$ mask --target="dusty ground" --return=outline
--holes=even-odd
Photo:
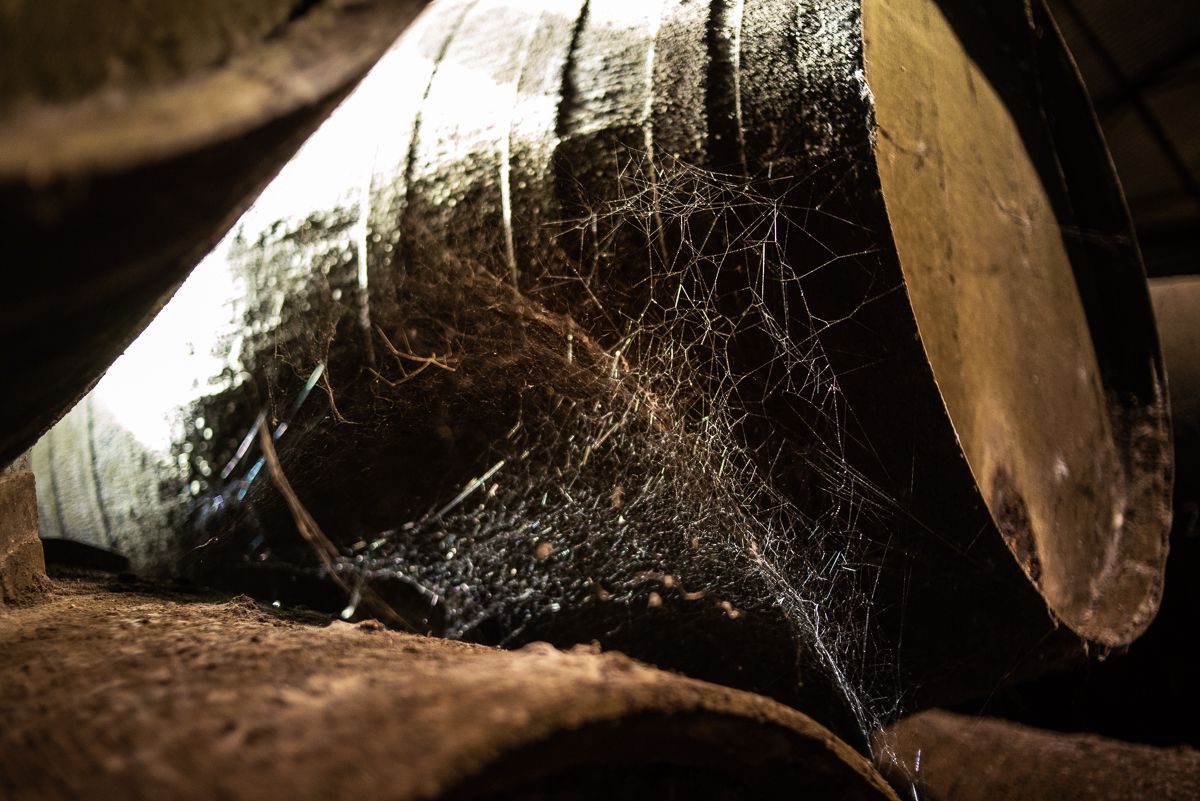
[[[0,609],[0,705],[6,721],[0,729],[0,797],[7,799],[288,799],[492,797],[519,789],[532,798],[636,797],[682,791],[689,799],[791,796],[806,789],[838,798],[895,798],[865,761],[805,716],[765,699],[650,669],[617,654],[565,653],[540,644],[508,653],[384,630],[374,622],[320,626],[281,616],[248,600],[204,597],[119,582],[60,580],[40,598]]]

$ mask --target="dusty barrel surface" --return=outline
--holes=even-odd
[[[0,368],[15,389],[0,400],[0,463],[6,464],[24,451],[94,383],[280,167],[424,5],[416,0],[372,0],[366,3],[284,0],[211,0],[179,6],[121,1],[102,5],[20,0],[7,4],[0,25],[0,218],[6,286],[0,306],[0,338],[6,343]]]
[[[83,584],[65,584],[39,603],[0,616],[0,675],[7,722],[0,736],[0,790],[10,799],[384,798],[389,799],[590,798],[656,798],[673,792],[692,798],[789,798],[801,793],[852,799],[896,799],[884,781],[863,758],[805,715],[759,697],[657,671],[618,654],[558,651],[544,644],[513,653],[382,630],[378,624],[311,626],[278,618],[246,599],[164,598]]]
[[[40,588],[45,577],[45,567],[41,545],[38,540],[37,501],[34,478],[28,458],[22,458],[0,472],[0,604],[11,601]]]
[[[885,736],[891,747],[891,757],[883,761],[883,769],[897,791],[918,793],[931,801],[985,799],[1110,799],[1118,801],[1146,798],[1189,800],[1200,793],[1200,751],[1186,747],[1155,747],[1092,735],[1042,730],[1004,720],[970,717],[933,709],[897,723]]]
[[[482,1],[435,4],[271,187],[179,299],[208,324],[173,316],[141,343],[149,361],[126,361],[35,452],[48,532],[121,549],[147,569],[178,564],[277,596],[304,594],[314,563],[265,473],[256,438],[267,427],[294,491],[338,546],[337,572],[387,597],[414,626],[489,643],[601,641],[662,665],[834,710],[822,714],[868,726],[888,695],[912,704],[988,693],[1000,678],[1034,670],[1048,642],[1125,644],[1149,623],[1161,592],[1171,461],[1159,360],[1142,271],[1118,187],[1070,60],[1040,3],[1021,13],[928,2],[510,3]]]

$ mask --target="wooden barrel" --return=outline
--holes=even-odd
[[[1136,638],[1152,618],[1161,590],[1172,466],[1161,370],[1144,277],[1112,168],[1071,62],[1041,3],[1010,11],[923,0],[597,3],[446,0],[434,5],[289,168],[196,280],[177,318],[147,340],[147,354],[182,327],[190,344],[114,368],[129,383],[104,385],[35,452],[48,531],[118,547],[148,569],[183,560],[211,581],[251,582],[267,596],[314,594],[311,552],[294,534],[290,507],[267,482],[255,437],[270,430],[292,489],[333,541],[340,572],[376,587],[413,626],[490,643],[601,641],[655,663],[784,698],[852,730],[904,704],[985,696],[1002,679],[1032,672],[1087,641],[1115,647]],[[169,364],[185,364],[186,388],[157,406],[144,406]],[[143,422],[166,411],[172,428],[146,451]]]
[[[1200,795],[1200,751],[1186,747],[1158,747],[1085,734],[1047,731],[999,719],[979,718],[935,710],[898,722],[880,742],[887,742],[886,756],[879,761],[897,791],[936,801],[987,799],[991,801],[1058,799],[1090,799],[1118,801],[1153,798],[1183,801]]]
[[[582,649],[564,653],[543,644],[513,653],[385,631],[376,622],[319,627],[287,620],[246,599],[163,598],[147,592],[64,582],[47,598],[0,617],[0,692],[7,718],[0,740],[0,792],[12,801],[63,799],[326,799],[330,798],[419,799],[793,798],[796,793],[879,801],[896,797],[866,760],[808,717],[762,698],[657,671],[621,656]]]
[[[368,3],[210,0],[183,6],[131,2],[92,4],[18,1],[7,5],[0,21],[0,235],[4,242],[6,289],[0,304],[0,340],[6,344],[0,366],[14,390],[0,399],[0,463],[6,464],[29,447],[101,375],[259,191],[424,4],[415,0],[372,0]]]
[[[26,456],[0,471],[0,603],[16,601],[40,588],[45,578],[45,566],[37,519],[37,500],[34,476],[30,468],[29,460]]]
[[[1200,700],[1193,691],[1195,667],[1200,658],[1195,636],[1195,622],[1200,616],[1200,500],[1200,326],[1200,278],[1184,275],[1149,279],[1169,393],[1175,464],[1172,526],[1162,602],[1153,623],[1139,639],[1117,654],[1101,653],[1070,670],[1056,672],[1000,692],[975,707],[992,716],[1059,731],[1086,731],[1125,742],[1200,747],[1200,734],[1193,724],[1200,711]],[[957,772],[975,769],[966,763],[966,754],[987,752],[998,739],[1027,743],[996,762],[995,778],[1012,769],[1000,764],[1021,759],[1026,752],[1067,754],[1076,747],[1066,740],[1048,750],[1018,727],[1007,731],[1002,723],[980,722],[978,742],[967,743],[952,759]],[[946,746],[959,732],[974,731],[977,721],[920,716],[901,724]],[[1096,754],[1111,752],[1114,758],[1103,757],[1106,765],[1152,764],[1158,757],[1142,764],[1141,748],[1132,746],[1124,756],[1118,743],[1096,744]],[[1092,764],[1082,762],[1064,769],[1063,776],[1091,774],[1089,792],[1103,782]],[[1110,797],[1167,796],[1149,785],[1135,794],[1117,782]],[[1169,771],[1141,767],[1125,771],[1137,781],[1150,781],[1150,774],[1169,775]],[[980,785],[980,795],[992,790],[990,777]],[[921,745],[905,748],[910,755]],[[1083,739],[1080,751],[1090,747]]]

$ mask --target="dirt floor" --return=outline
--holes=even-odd
[[[378,623],[313,625],[314,619],[279,613],[245,598],[210,597],[109,578],[54,581],[47,594],[0,608],[0,705],[6,721],[0,729],[0,799],[279,799],[504,797],[517,790],[529,798],[643,797],[681,791],[689,799],[782,797],[806,790],[845,798],[896,798],[860,756],[802,714],[765,699],[651,669],[618,654],[599,654],[588,648],[565,653],[542,644],[507,652],[384,630]]]

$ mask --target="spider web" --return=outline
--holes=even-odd
[[[388,598],[402,619],[443,636],[512,647],[539,638],[561,643],[598,639],[662,664],[704,674],[705,660],[732,662],[735,673],[761,656],[729,654],[763,635],[785,674],[748,684],[791,701],[823,695],[864,736],[894,714],[900,701],[892,661],[872,633],[871,616],[880,569],[878,544],[864,538],[861,521],[894,513],[890,500],[857,473],[844,454],[853,418],[823,344],[823,333],[854,318],[824,319],[809,304],[808,281],[849,259],[871,258],[870,248],[840,255],[808,233],[813,215],[825,215],[821,196],[802,206],[779,200],[796,192],[760,194],[740,178],[630,151],[608,199],[590,204],[585,215],[549,226],[539,262],[521,267],[538,279],[517,292],[502,260],[467,256],[415,221],[393,300],[371,298],[371,328],[364,330],[354,292],[358,258],[348,242],[357,213],[344,209],[235,241],[229,260],[247,288],[238,358],[260,366],[255,379],[203,400],[188,414],[230,434],[206,440],[191,434],[193,473],[213,477],[191,485],[191,539],[237,545],[222,558],[205,549],[203,574],[210,578],[233,559],[319,574],[329,572],[292,538],[273,488],[262,478],[244,422],[265,407],[288,479],[338,548],[334,571],[353,592],[345,614],[352,615],[367,591]],[[824,260],[796,266],[788,259],[798,235]],[[711,637],[700,644],[654,641],[677,625],[681,639]],[[773,179],[794,187],[813,183],[806,177]],[[673,650],[702,652],[679,662]]]

